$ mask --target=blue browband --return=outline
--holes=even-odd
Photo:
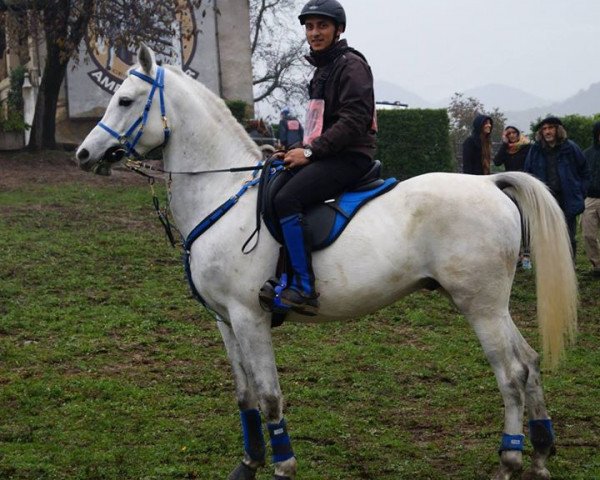
[[[135,149],[142,135],[148,118],[148,114],[153,102],[155,92],[158,88],[159,94],[160,108],[163,124],[164,140],[162,146],[166,145],[170,137],[170,129],[168,125],[165,109],[164,96],[164,68],[158,65],[157,69],[156,80],[135,70],[131,70],[129,73],[151,84],[152,87],[142,114],[130,127],[125,133],[121,134],[111,128],[101,121],[97,124],[121,143],[126,149],[125,157],[129,158],[133,155],[137,159],[143,158]],[[133,136],[133,141],[130,140]]]

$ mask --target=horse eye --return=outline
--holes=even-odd
[[[119,106],[123,106],[126,107],[130,106],[133,102],[133,100],[125,97],[119,99]]]

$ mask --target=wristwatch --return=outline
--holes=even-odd
[[[311,150],[310,146],[305,146],[303,151],[304,155],[305,158],[310,159],[313,153],[312,148]]]

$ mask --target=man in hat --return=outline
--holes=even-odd
[[[593,126],[593,145],[583,152],[588,163],[588,167],[590,171],[590,182],[585,201],[585,210],[582,217],[582,229],[584,244],[586,255],[592,266],[591,274],[595,277],[600,277],[600,244],[599,240],[600,222],[600,122],[596,122]]]
[[[589,173],[586,161],[581,150],[576,143],[567,138],[567,133],[559,117],[550,116],[540,122],[535,137],[536,142],[529,151],[525,164],[524,171],[532,174],[546,184],[564,212],[572,247],[573,260],[575,259],[576,249],[576,218],[584,209],[584,201],[589,180]]]

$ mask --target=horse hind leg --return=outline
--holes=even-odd
[[[550,473],[546,467],[546,463],[549,457],[555,453],[554,434],[552,423],[548,415],[545,403],[544,398],[539,367],[539,355],[523,340],[524,349],[522,355],[528,361],[529,373],[526,386],[526,403],[529,419],[529,436],[534,449],[531,456],[532,462],[530,469],[526,471],[522,478],[525,480],[545,480],[551,478]]]
[[[513,323],[507,309],[494,315],[480,313],[486,310],[492,310],[480,308],[477,314],[466,314],[478,337],[488,360],[494,372],[504,405],[504,426],[501,444],[499,451],[500,457],[500,465],[492,480],[510,480],[513,476],[521,471],[523,466],[522,451],[524,446],[523,421],[526,386],[528,379],[529,369],[526,363],[521,360],[521,356],[517,354],[522,338]]]

